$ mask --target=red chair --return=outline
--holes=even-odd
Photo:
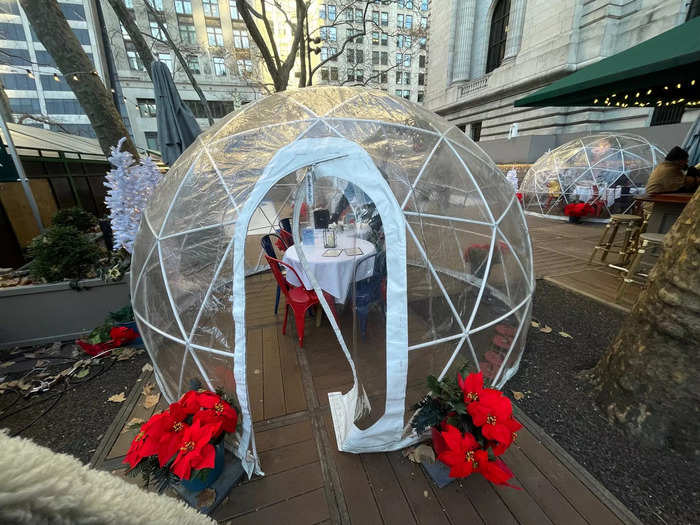
[[[292,308],[297,328],[297,333],[300,347],[303,347],[305,316],[307,310],[311,307],[320,304],[319,298],[315,292],[306,290],[303,286],[295,287],[291,286],[283,276],[280,266],[286,267],[288,271],[293,272],[299,282],[303,282],[294,268],[286,263],[265,254],[265,257],[286,300],[285,311],[282,333],[286,335],[286,329],[289,307]],[[334,298],[329,294],[324,291],[324,295],[331,309],[334,316],[336,316]]]

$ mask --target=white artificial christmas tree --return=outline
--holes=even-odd
[[[137,233],[142,213],[155,187],[162,177],[161,173],[150,156],[143,157],[139,163],[135,163],[133,156],[129,151],[122,151],[122,145],[126,139],[122,138],[116,147],[111,147],[111,154],[108,160],[115,167],[107,173],[105,185],[108,189],[105,201],[110,211],[110,217],[114,240],[113,244],[115,251],[123,247],[131,254],[134,240]]]

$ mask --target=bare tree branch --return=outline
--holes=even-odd
[[[204,107],[207,118],[210,126],[214,124],[214,119],[205,96],[193,74],[185,58],[180,51],[178,46],[173,41],[164,23],[160,14],[156,12],[149,0],[144,0],[144,4],[149,12],[155,19],[159,28],[160,34],[164,36],[168,46],[172,49],[181,65],[190,83],[197,94]]]
[[[109,3],[117,17],[129,36],[141,61],[144,66],[149,77],[151,77],[151,65],[154,59],[151,49],[146,42],[131,13],[126,7],[123,0],[108,0]]]

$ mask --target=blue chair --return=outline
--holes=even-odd
[[[354,270],[353,281],[355,284],[355,306],[359,320],[361,336],[364,339],[366,335],[369,310],[372,305],[378,304],[383,314],[385,301],[382,290],[382,286],[386,279],[386,255],[384,251],[380,251],[363,257],[358,260]],[[374,259],[373,266],[373,276],[356,282],[358,268],[371,259]]]
[[[282,237],[278,235],[274,234],[267,234],[261,238],[261,244],[263,249],[268,256],[274,259],[278,258],[274,248],[272,238],[276,238],[278,246],[283,246],[285,250],[288,246]],[[279,284],[277,287],[275,305],[274,310],[275,316],[278,312],[278,308],[280,299],[281,291]]]

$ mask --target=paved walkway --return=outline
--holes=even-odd
[[[570,224],[569,222],[526,216],[532,240],[535,271],[536,277],[543,279],[611,306],[627,311],[634,303],[641,289],[636,286],[628,286],[620,302],[616,302],[617,287],[620,281],[619,272],[599,262],[599,257],[589,266],[588,260],[602,232],[604,225],[595,223]],[[608,262],[617,263],[615,256],[611,256]]]

